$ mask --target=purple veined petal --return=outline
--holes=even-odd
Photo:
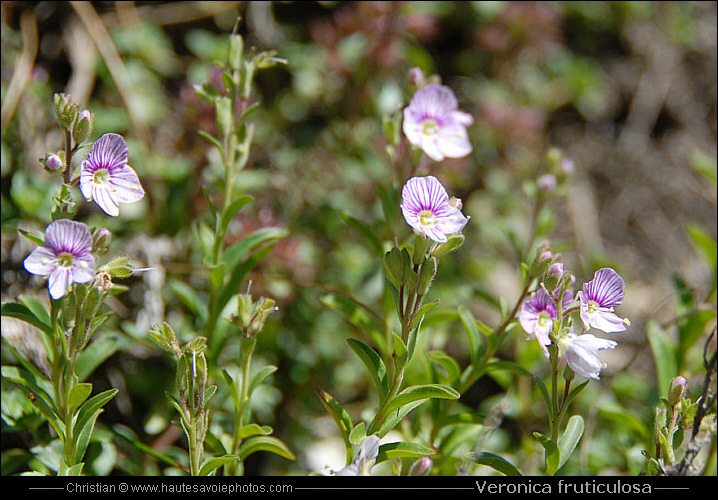
[[[617,272],[610,268],[601,268],[594,275],[594,279],[583,286],[584,293],[587,300],[596,302],[602,307],[617,307],[622,303],[625,293],[625,285],[623,280]]]
[[[79,283],[86,283],[95,279],[95,261],[93,256],[90,253],[76,257],[76,258],[72,268],[72,281]]]
[[[144,197],[145,193],[140,183],[139,178],[136,173],[131,167],[126,165],[122,168],[115,171],[111,176],[109,182],[111,186],[113,198],[120,203],[129,203],[138,201]]]
[[[454,111],[452,114],[453,121],[462,125],[465,127],[471,126],[474,122],[474,118],[471,114],[460,111]]]
[[[556,307],[551,298],[543,288],[539,288],[529,299],[524,302],[518,315],[519,323],[527,334],[535,336],[546,356],[548,356],[547,346],[551,344],[550,333],[553,326],[553,322],[557,317]]]
[[[437,136],[437,142],[444,156],[452,158],[460,158],[469,154],[473,149],[466,132],[466,128],[455,126],[446,126],[441,128]]]
[[[105,186],[93,185],[92,192],[92,198],[104,212],[111,216],[119,216],[119,205],[112,194],[109,188]]]
[[[57,266],[51,273],[48,279],[48,287],[51,297],[56,300],[62,297],[69,291],[72,280],[72,273],[70,269]]]
[[[110,170],[125,165],[128,158],[128,148],[124,139],[119,134],[107,133],[100,137],[94,144],[87,156],[83,162],[82,169],[86,168],[93,172],[98,169],[103,168]]]
[[[24,266],[26,270],[32,274],[41,275],[48,275],[56,268],[55,255],[49,248],[42,246],[36,248],[24,261]]]

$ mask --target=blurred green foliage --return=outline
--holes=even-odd
[[[469,350],[458,307],[463,305],[491,329],[520,296],[521,264],[530,257],[533,241],[549,240],[581,283],[599,265],[612,265],[625,277],[629,294],[623,312],[633,324],[600,382],[591,382],[575,401],[574,413],[585,415],[588,431],[562,474],[638,474],[645,471],[655,409],[675,375],[686,376],[694,401],[703,387],[703,346],[716,323],[715,94],[684,94],[684,104],[697,110],[687,119],[661,107],[647,124],[646,142],[667,156],[618,156],[617,139],[643,101],[639,86],[648,57],[633,40],[641,29],[653,30],[670,57],[685,58],[700,89],[716,63],[715,44],[705,42],[706,18],[715,18],[715,4],[674,2],[222,2],[206,8],[199,2],[94,3],[123,67],[107,61],[74,9],[66,2],[2,2],[2,301],[23,294],[42,295],[45,283],[24,273],[22,261],[31,248],[17,229],[39,232],[45,227],[57,183],[44,173],[38,159],[62,146],[51,113],[52,93],[76,90],[74,97],[95,114],[95,138],[108,131],[123,134],[147,195],[142,202],[125,208],[121,220],[109,220],[76,194],[82,220],[114,231],[111,251],[162,271],[120,280],[130,289],[112,304],[114,315],[102,335],[114,339],[113,351],[93,374],[95,386],[121,390],[102,416],[88,451],[87,474],[178,475],[187,448],[163,393],[173,384],[173,366],[153,346],[147,330],[166,317],[184,342],[196,335],[200,320],[182,298],[183,284],[202,291],[202,252],[192,227],[210,210],[202,189],[221,194],[221,161],[199,131],[214,134],[214,108],[195,96],[193,86],[222,78],[213,63],[225,59],[228,35],[238,14],[247,45],[274,49],[289,62],[256,75],[254,94],[261,105],[251,117],[257,129],[248,166],[236,177],[236,189],[255,198],[229,225],[229,244],[262,227],[286,228],[288,234],[250,275],[253,293],[274,297],[280,310],[268,319],[255,347],[255,365],[279,367],[254,394],[254,412],[297,454],[297,461],[257,453],[246,464],[246,474],[307,474],[327,465],[342,466],[333,458],[340,438],[315,391],[326,390],[343,403],[357,421],[367,406],[368,375],[345,341],[352,336],[370,343],[368,332],[384,330],[380,320],[392,306],[383,284],[382,253],[411,235],[398,210],[399,189],[408,176],[411,151],[404,141],[392,160],[386,153],[385,124],[397,119],[411,97],[410,69],[438,75],[476,120],[469,132],[475,151],[466,158],[422,165],[417,173],[437,175],[470,215],[464,247],[443,259],[429,299],[441,302],[426,319],[419,341],[427,352],[443,350],[465,367]],[[513,371],[488,372],[460,400],[461,408],[485,416],[500,407],[501,419],[495,427],[459,423],[442,436],[444,456],[436,458],[434,474],[454,475],[485,432],[484,450],[502,456],[527,475],[542,472],[541,448],[531,434],[546,425],[532,379]],[[50,439],[37,409],[3,380],[3,475],[30,469],[46,471],[55,451],[41,445]],[[671,228],[642,224],[643,209],[612,203],[621,196],[682,176],[685,206],[663,210],[666,224],[687,228],[674,252],[661,247],[676,242],[660,235]],[[516,326],[496,355],[542,377],[547,362]],[[575,176],[545,197],[535,183],[550,167],[546,152],[556,146],[575,162]],[[3,364],[13,364],[14,352],[32,352],[31,335],[3,317]],[[410,366],[407,379],[423,384],[444,376],[444,368],[425,355]],[[429,404],[400,427],[408,438],[426,439],[424,424],[437,409]],[[238,339],[230,339],[219,365],[237,364]],[[230,399],[212,417],[220,427],[233,412]],[[655,192],[654,202],[674,206],[668,192]],[[668,102],[683,89],[673,88],[664,99]],[[586,241],[582,229],[599,231]],[[663,182],[642,179],[647,171]],[[635,213],[622,224],[619,214]],[[36,53],[23,53],[34,41]],[[479,473],[496,472],[480,465]]]

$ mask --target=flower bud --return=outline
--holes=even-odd
[[[111,239],[111,232],[106,228],[102,228],[97,230],[93,238],[93,251],[102,252],[106,252],[109,246]]]
[[[241,68],[242,57],[243,47],[243,39],[240,35],[236,34],[232,34],[229,38],[228,47],[228,64],[229,68],[235,71],[239,71]]]
[[[94,115],[87,110],[82,110],[82,112],[78,114],[72,132],[73,138],[77,144],[81,144],[85,142],[89,139],[92,130],[92,126]]]
[[[556,289],[563,277],[564,273],[564,266],[562,262],[557,262],[550,265],[547,273],[544,279],[543,283],[547,290],[551,292]]]
[[[54,111],[57,119],[63,129],[69,129],[75,120],[77,112],[77,107],[70,99],[70,97],[64,94],[54,94]]]
[[[43,166],[48,172],[55,173],[62,173],[65,168],[64,162],[60,154],[56,153],[48,155],[45,159],[40,159],[40,161]]]
[[[409,470],[408,476],[424,476],[428,475],[431,471],[433,464],[433,462],[430,457],[424,456],[413,463]]]
[[[553,191],[557,185],[557,181],[556,177],[552,174],[545,174],[538,178],[536,182],[537,182],[537,186],[540,192],[544,192],[545,193]]]
[[[424,76],[422,71],[419,67],[415,67],[410,70],[410,78],[412,82],[417,88],[421,88],[424,84]]]
[[[684,377],[678,376],[672,380],[668,399],[670,404],[674,406],[680,402],[683,397],[685,390],[687,381]]]

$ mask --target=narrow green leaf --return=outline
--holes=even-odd
[[[468,412],[466,413],[459,413],[450,415],[441,419],[437,425],[440,428],[448,427],[454,425],[471,424],[482,425],[487,415],[483,412]]]
[[[668,335],[660,326],[656,321],[648,320],[646,327],[646,334],[653,354],[656,370],[659,396],[667,398],[672,378],[676,375],[676,367],[675,348],[671,340]]]
[[[118,389],[109,389],[92,397],[88,400],[80,407],[75,424],[72,430],[72,436],[81,436],[85,435],[88,441],[95,420],[104,406],[119,392]]]
[[[348,413],[341,404],[328,393],[321,390],[317,390],[320,399],[323,405],[335,422],[341,434],[345,444],[347,455],[347,463],[351,462],[352,458],[351,454],[352,446],[349,436],[354,427],[352,420]]]
[[[240,458],[236,456],[221,456],[207,459],[201,466],[197,476],[208,476],[212,474],[215,470],[227,464],[240,460]]]
[[[467,334],[470,348],[470,356],[473,364],[477,363],[481,357],[483,345],[482,336],[475,319],[470,310],[466,306],[462,305],[458,307],[459,317],[464,326],[465,330]]]
[[[427,446],[414,443],[404,442],[394,442],[381,445],[376,460],[376,464],[389,460],[393,460],[399,458],[412,458],[428,456],[436,454],[436,449]]]
[[[366,436],[366,425],[364,421],[360,421],[354,428],[350,433],[349,438],[350,442],[355,445],[359,445]]]
[[[454,389],[448,386],[439,384],[429,384],[427,385],[418,385],[408,387],[387,403],[386,408],[387,412],[413,402],[416,401],[434,398],[441,399],[459,399],[460,393]]]
[[[484,367],[484,371],[488,373],[494,371],[509,371],[525,376],[532,376],[532,373],[521,366],[515,363],[507,361],[494,361],[487,363]]]
[[[534,385],[538,388],[541,395],[544,401],[550,420],[554,420],[554,410],[552,401],[548,390],[542,379],[536,376],[533,379]]]
[[[512,464],[507,460],[500,456],[489,452],[483,452],[473,459],[476,464],[488,466],[501,473],[507,476],[517,477],[518,476],[522,476],[521,472]]]
[[[205,302],[193,288],[184,282],[173,279],[168,282],[170,288],[175,294],[190,311],[195,316],[204,322],[207,316],[207,307]]]
[[[222,214],[217,229],[217,234],[225,234],[230,222],[243,207],[253,200],[252,196],[248,195],[243,195],[231,202],[226,208]]]
[[[219,151],[222,156],[223,154],[224,148],[221,142],[216,138],[210,134],[206,132],[202,131],[198,131],[197,133],[209,141],[218,148]]]
[[[1,315],[15,318],[26,322],[36,327],[48,335],[52,335],[52,331],[50,325],[39,318],[26,306],[18,303],[3,303],[1,307]]]
[[[290,460],[295,460],[295,456],[285,443],[273,436],[254,436],[244,441],[240,447],[239,454],[241,459],[244,460],[253,453],[260,451],[265,451],[273,453]]]
[[[258,386],[269,376],[278,370],[278,367],[271,365],[263,367],[259,372],[258,371],[252,379],[248,387],[248,391],[250,396],[256,388]]]
[[[558,447],[560,460],[556,468],[556,471],[560,470],[565,464],[580,440],[584,430],[584,425],[583,418],[579,415],[574,415],[569,420],[563,434],[559,437],[557,445]]]
[[[556,442],[540,433],[534,431],[533,435],[541,444],[545,450],[545,454],[546,476],[552,476],[557,471],[560,458],[558,447]]]
[[[460,386],[461,380],[461,370],[457,361],[447,354],[441,351],[434,351],[429,353],[429,357],[441,365],[446,371],[449,384],[456,389]]]
[[[114,334],[107,334],[100,336],[86,347],[81,353],[76,362],[76,373],[80,381],[86,380],[95,370],[99,366],[112,356],[118,349],[118,336]]]
[[[234,268],[240,260],[252,250],[264,244],[286,237],[289,233],[285,228],[277,227],[266,227],[257,230],[243,237],[237,242],[231,246],[224,252],[223,259],[228,269]]]
[[[425,399],[421,399],[405,405],[399,409],[388,414],[381,426],[375,434],[381,438],[383,437],[396,427],[399,422],[414,409],[428,400]]]
[[[346,223],[357,231],[362,236],[368,247],[376,256],[383,256],[384,252],[382,244],[377,235],[376,231],[367,224],[347,214],[342,213],[342,217]]]
[[[380,394],[380,400],[383,402],[389,392],[386,367],[378,354],[367,345],[359,340],[349,338],[347,341],[352,349],[358,356],[364,364],[369,372]]]

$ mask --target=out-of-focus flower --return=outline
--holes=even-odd
[[[401,208],[405,219],[410,226],[420,233],[439,243],[445,243],[448,235],[460,232],[469,220],[457,207],[456,201],[452,204],[445,189],[439,181],[433,176],[425,177],[414,177],[408,180],[402,191],[402,201]]]
[[[553,322],[557,317],[557,309],[553,300],[543,288],[539,288],[530,298],[524,302],[518,316],[519,322],[528,335],[534,335],[544,351],[544,354],[548,356],[547,346],[551,344],[551,340],[549,335],[553,326]]]
[[[92,281],[95,276],[95,260],[91,253],[92,247],[92,237],[87,226],[81,223],[64,219],[59,219],[46,227],[44,245],[37,248],[25,259],[24,264],[25,269],[32,274],[48,276],[48,288],[52,299],[59,299],[70,290],[72,283],[86,283]]]
[[[593,327],[606,333],[623,332],[630,323],[627,319],[621,318],[614,313],[614,309],[621,304],[625,293],[625,287],[623,279],[612,268],[603,268],[596,271],[593,280],[583,285],[583,290],[578,292],[577,295],[581,303],[580,308],[580,315],[587,329]]]
[[[436,161],[441,161],[446,157],[455,158],[464,157],[472,151],[472,146],[469,140],[466,128],[473,123],[473,117],[469,114],[458,110],[458,102],[452,90],[445,86],[436,84],[429,84],[416,91],[408,107],[404,111],[403,131],[410,143],[422,149],[429,156]]]
[[[370,475],[370,471],[375,463],[379,451],[380,439],[375,435],[371,435],[364,438],[360,445],[359,449],[355,458],[354,462],[334,474],[341,476],[366,476]]]
[[[599,358],[598,351],[605,349],[614,349],[618,345],[616,341],[598,338],[591,334],[576,335],[569,333],[558,342],[559,348],[565,358],[566,362],[573,372],[584,377],[598,379],[601,369],[605,367]]]
[[[143,198],[145,193],[135,171],[127,164],[128,148],[122,136],[112,133],[107,133],[95,142],[90,152],[82,163],[80,178],[80,189],[85,198],[94,200],[108,215],[119,216],[119,203],[130,203],[138,201]]]

